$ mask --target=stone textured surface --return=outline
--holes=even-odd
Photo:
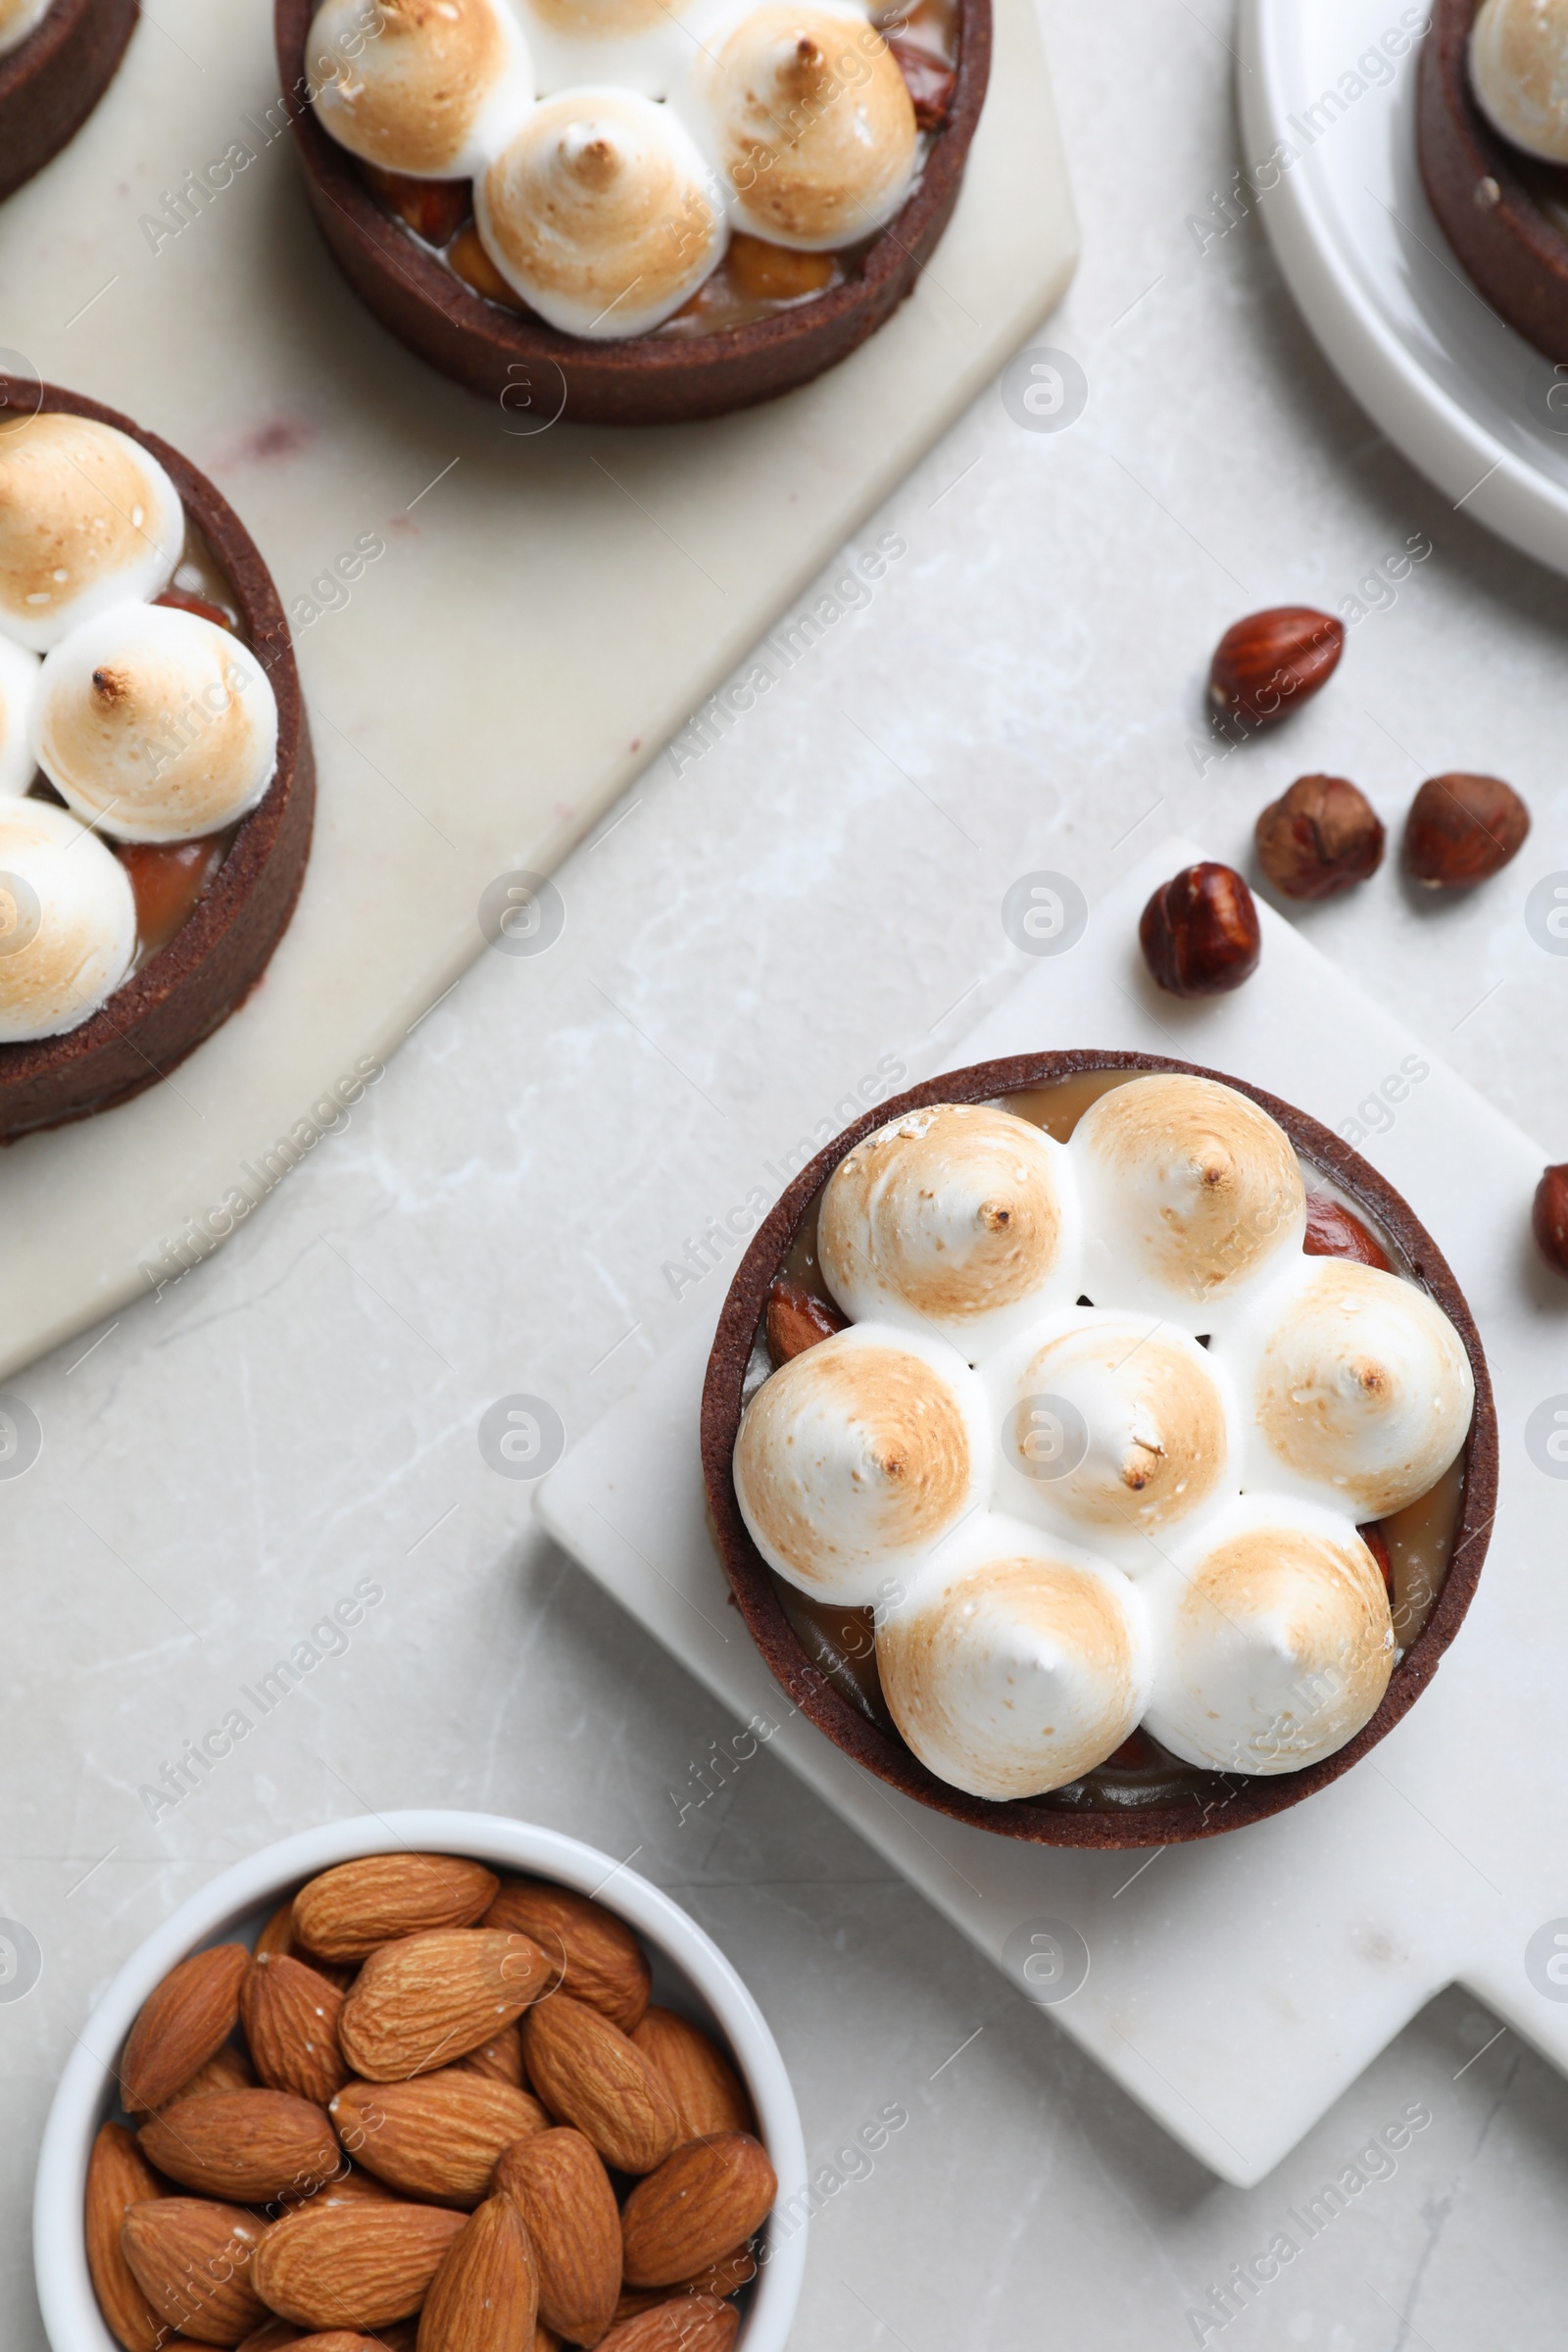
[[[884,1054],[919,1071],[1018,968],[997,908],[1019,872],[1064,867],[1093,897],[1131,862],[1150,812],[1239,858],[1257,808],[1304,769],[1350,773],[1395,822],[1423,772],[1474,765],[1509,776],[1533,803],[1537,832],[1515,868],[1465,906],[1415,907],[1392,873],[1301,921],[1558,1158],[1562,1155],[1568,969],[1534,946],[1522,918],[1529,885],[1568,862],[1557,682],[1568,589],[1478,533],[1379,440],[1317,360],[1250,222],[1201,252],[1188,223],[1233,168],[1228,14],[1218,0],[1125,0],[1115,16],[1047,0],[1046,26],[1086,231],[1085,269],[1047,338],[1080,360],[1090,403],[1069,432],[1023,432],[995,394],[981,401],[870,528],[907,542],[871,596],[699,761],[659,760],[559,877],[567,924],[545,957],[487,956],[245,1231],[187,1279],[16,1381],[45,1433],[37,1466],[0,1491],[6,1815],[0,1911],[32,1929],[44,1973],[0,2014],[8,2128],[0,2153],[0,2335],[19,2352],[39,2352],[26,2230],[31,2162],[54,2076],[94,1989],[179,1893],[284,1828],[366,1806],[453,1802],[528,1815],[625,1854],[688,1903],[745,1972],[780,2036],[822,2167],[886,2105],[908,2110],[867,2178],[844,2180],[818,2220],[797,2341],[816,2347],[1174,2347],[1197,2340],[1186,2312],[1417,2101],[1433,2120],[1223,2334],[1237,2345],[1537,2352],[1568,2320],[1555,2238],[1568,2180],[1568,2085],[1460,1995],[1436,2001],[1277,2174],[1250,2194],[1216,2186],[764,1754],[682,1821],[697,1768],[731,1728],[691,1681],[530,1529],[524,1490],[492,1474],[474,1443],[479,1416],[501,1395],[542,1393],[580,1431],[682,1325],[665,1266]],[[1337,687],[1281,733],[1198,773],[1208,647],[1239,611],[1295,598],[1335,606],[1414,535],[1435,552],[1352,635]],[[138,1793],[363,1577],[384,1589],[345,1655],[323,1661],[198,1789],[152,1821]]]

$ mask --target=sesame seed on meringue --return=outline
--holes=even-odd
[[[1083,1291],[1097,1302],[1167,1315],[1196,1335],[1208,1335],[1236,1317],[1265,1282],[1300,1251],[1305,1230],[1305,1188],[1299,1164],[1284,1129],[1252,1100],[1216,1081],[1167,1071],[1134,1079],[1102,1095],[1078,1123],[1068,1147],[1077,1170],[1086,1225]]]
[[[991,1433],[983,1393],[971,1368],[943,1341],[864,1322],[835,1335],[782,1365],[752,1396],[737,1436],[733,1459],[736,1495],[748,1530],[767,1565],[807,1593],[855,1606],[876,1603],[913,1579],[935,1550],[983,1500],[989,1483]]]
[[[24,795],[37,773],[31,736],[32,713],[36,697],[40,665],[39,657],[0,635],[0,798]]]
[[[694,62],[686,103],[729,191],[735,224],[768,241],[803,250],[827,250],[871,235],[896,214],[913,183],[919,150],[912,99],[887,42],[859,9],[823,0],[799,8],[773,1],[748,13]]]
[[[1029,1796],[1063,1786],[1106,1760],[1136,1727],[1146,1705],[1153,1669],[1139,1588],[1083,1549],[1008,1518],[986,1516],[968,1525],[941,1555],[932,1576],[878,1622],[876,1653],[883,1695],[906,1741],[926,1767],[948,1784],[996,1802]]]
[[[818,1216],[817,1250],[824,1277],[840,1307],[857,1319],[874,1315],[905,1328],[938,1332],[972,1360],[1019,1334],[1045,1307],[1073,1299],[1079,1288],[1077,1257],[1078,1213],[1070,1153],[1040,1127],[992,1104],[936,1104],[909,1111],[865,1138],[839,1163],[825,1189]]]
[[[1229,1366],[1239,1395],[1245,1433],[1244,1485],[1267,1486],[1335,1503],[1361,1522],[1383,1518],[1425,1495],[1456,1458],[1470,1427],[1475,1401],[1474,1374],[1459,1336],[1437,1303],[1413,1283],[1352,1260],[1304,1257],[1237,1329],[1215,1341],[1215,1357]]]
[[[1568,0],[1484,0],[1471,31],[1469,57],[1471,84],[1480,109],[1502,137],[1531,155],[1552,164],[1568,164]]]
[[[46,652],[80,623],[122,600],[154,597],[168,585],[182,552],[186,522],[179,495],[165,469],[149,452],[116,428],[69,412],[45,411],[14,421],[0,437],[0,631],[35,652]]]
[[[76,629],[46,658],[41,674],[34,719],[34,748],[44,774],[81,818],[125,841],[154,842],[188,839],[221,830],[258,805],[276,770],[278,720],[272,687],[254,654],[229,632],[199,615],[170,607],[122,604]]]
[[[521,26],[510,0],[377,0],[377,28],[366,35],[363,0],[324,0],[311,25],[306,54],[315,79],[315,104],[324,129],[346,149],[382,169],[417,177],[464,178],[473,175],[508,123],[525,109],[535,94],[534,72]]]
[[[50,802],[22,798],[0,801],[0,1045],[50,1038],[77,1028],[100,1007],[128,973],[136,946],[136,909],[128,875],[115,855],[72,814]]]
[[[1209,1769],[1268,1776],[1301,1769],[1339,1750],[1369,1721],[1381,1702],[1395,1665],[1395,1641],[1388,1596],[1378,1565],[1348,1518],[1303,1501],[1269,1496],[1239,1500],[1205,1535],[1178,1553],[1171,1569],[1139,1587],[1148,1596],[1155,1640],[1154,1690],[1144,1721],[1151,1734],[1185,1762]]]
[[[719,186],[674,111],[627,89],[596,84],[542,100],[517,126],[474,185],[475,220],[485,249],[513,288],[552,325],[564,332],[607,341],[646,332],[675,313],[715,267],[727,244],[728,230]]]

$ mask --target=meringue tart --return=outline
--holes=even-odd
[[[274,0],[277,53],[312,209],[336,264],[382,324],[428,363],[538,430],[556,420],[639,424],[694,420],[773,398],[835,366],[877,329],[911,290],[950,220],[987,84],[991,40],[990,0],[917,0],[885,23],[856,0]]]
[[[0,0],[0,198],[7,196],[37,172],[73,136],[95,108],[117,71],[137,20],[139,0]]]
[[[701,1439],[711,1527],[738,1607],[789,1698],[858,1762],[931,1808],[1001,1835],[1055,1845],[1145,1846],[1211,1836],[1281,1811],[1338,1777],[1381,1740],[1417,1697],[1464,1617],[1486,1550],[1496,1494],[1496,1418],[1474,1318],[1434,1242],[1387,1182],[1329,1129],[1253,1087],[1158,1056],[1089,1052],[1015,1057],[946,1075],[864,1116],[803,1169],[758,1230],[726,1298],[705,1384]]]
[[[161,1078],[227,1018],[260,978],[291,915],[308,858],[314,810],[314,762],[282,604],[258,551],[218,491],[174,451],[113,411],[66,391],[0,377],[0,1141],[81,1117],[130,1098]]]
[[[1420,59],[1417,140],[1420,169],[1428,199],[1448,242],[1488,305],[1549,361],[1568,365],[1568,11],[1559,0],[1437,0]]]

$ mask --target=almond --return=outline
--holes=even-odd
[[[144,2126],[139,2138],[144,2156],[175,2180],[202,2193],[238,2201],[262,2203],[288,2191],[307,2191],[321,2184],[338,2168],[340,2152],[323,2109],[280,2090],[257,2088],[208,2093],[164,2109]]]
[[[325,2106],[349,2075],[338,2041],[337,2027],[344,1996],[313,1969],[286,1954],[261,1954],[253,1960],[242,1984],[240,2005],[245,2034],[257,2069],[265,2084]]]
[[[464,2224],[464,2217],[447,2209],[384,2200],[364,2199],[333,2205],[315,2203],[286,2217],[268,2230],[254,2265],[254,2281],[261,2298],[275,2312],[307,2328],[350,2328],[363,2332],[419,2311],[442,2255]]]
[[[495,2189],[512,2197],[522,2214],[534,2250],[541,2319],[574,2344],[594,2345],[612,2322],[621,2278],[620,2224],[613,2191],[601,2159],[587,2139],[576,2130],[558,2129],[518,2141],[504,2151],[495,2167]]]
[[[632,2035],[633,2041],[655,2067],[673,2097],[684,2137],[696,2138],[728,2132],[750,2132],[754,2128],[753,2107],[733,2068],[712,2040],[683,2017],[662,2007],[650,2006]]]
[[[250,2334],[245,2337],[238,2348],[238,2352],[291,2352],[300,2340],[299,2330],[291,2323],[270,2316]]]
[[[267,2316],[253,2282],[254,2256],[266,2233],[264,2223],[237,2207],[197,2198],[166,2197],[130,2206],[124,2217],[121,2243],[126,2263],[156,2315],[182,2334],[204,2343],[234,2346]]]
[[[749,2242],[678,2285],[623,2291],[615,2305],[614,2318],[616,2323],[657,2305],[683,2295],[705,2295],[721,2298],[732,2296],[756,2276],[758,2265]]]
[[[346,1990],[356,1972],[356,1963],[334,1963],[305,1949],[294,1932],[293,1903],[290,1899],[273,1912],[258,1936],[255,1947],[256,1957],[287,1956],[312,1967],[342,1991]]]
[[[374,2336],[367,2336],[355,2331],[333,2330],[303,2335],[292,2322],[272,2317],[241,2343],[237,2352],[416,2352],[416,2328],[411,2321],[378,2328]]]
[[[687,2143],[632,2190],[622,2214],[624,2272],[627,2285],[642,2287],[675,2283],[690,2278],[751,2236],[770,2210],[778,2189],[773,2168],[762,2145],[749,2133],[730,2132]]]
[[[491,2037],[548,1988],[552,1973],[544,1954],[525,1936],[503,1931],[460,1930],[420,1934],[381,1946],[368,1958],[343,2005],[338,2034],[345,2058],[356,2073],[371,2081],[403,2080],[446,2066]]]
[[[601,2343],[600,2352],[729,2352],[739,2328],[739,2313],[733,2304],[705,2295],[670,2299],[615,2326]]]
[[[289,2352],[388,2352],[382,2336],[368,2336],[357,2331],[334,2329],[313,2333],[308,2336],[291,2335],[286,2339]]]
[[[635,2174],[652,2173],[676,2143],[681,2130],[673,2100],[657,2071],[631,2039],[598,2010],[559,1992],[530,2011],[523,2029],[524,2057],[535,2089],[553,2114],[581,2131],[611,2167]]]
[[[256,2087],[257,2077],[247,2055],[235,2045],[225,2042],[205,2064],[162,2105],[166,2109],[184,2099],[205,2095],[209,2092]]]
[[[168,2189],[142,2154],[134,2135],[122,2127],[107,2123],[99,2130],[89,2158],[85,2195],[85,2246],[92,2282],[104,2319],[125,2352],[154,2352],[166,2332],[149,2310],[148,2301],[125,2261],[120,2240],[127,2207],[164,2197]]]
[[[121,2094],[125,2111],[134,2114],[156,2109],[171,2099],[225,2042],[237,2022],[240,1984],[250,1961],[245,1947],[230,1942],[190,1955],[166,1977],[145,2002],[127,2040],[121,2067]]]
[[[549,2130],[550,2118],[529,2093],[454,2067],[405,2082],[349,2082],[334,2098],[328,2111],[345,2149],[368,2169],[398,2189],[424,2201],[473,2205],[485,2196],[498,2156],[513,2142]]]
[[[494,1874],[477,1863],[445,1855],[392,1854],[366,1858],[330,1869],[305,1886],[293,1899],[293,1934],[309,1950],[335,1962],[364,1958],[382,1943],[429,1931],[466,1927],[480,1919],[493,1901],[499,1883]]]
[[[557,1964],[562,1987],[570,1997],[600,2009],[628,2034],[648,2007],[651,1968],[632,1931],[611,1911],[591,1899],[564,1888],[529,1881],[504,1882],[483,1922],[487,1927],[508,1929],[528,1936]]]
[[[537,2296],[532,2252],[523,2221],[512,2199],[500,2194],[489,2198],[469,2217],[441,2260],[420,2316],[417,2352],[531,2352],[535,2332]]]
[[[562,2338],[558,2334],[540,2322],[536,2327],[532,2352],[563,2352]]]
[[[459,2061],[463,2068],[524,2090],[529,2088],[523,2058],[519,2027],[514,2023]]]

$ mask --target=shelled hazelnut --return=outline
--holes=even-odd
[[[1469,887],[1492,877],[1514,858],[1530,831],[1530,811],[1519,794],[1502,779],[1453,771],[1431,778],[1421,785],[1408,813],[1403,840],[1403,864],[1408,877],[1425,888],[1444,889]]]
[[[1222,638],[1212,658],[1208,690],[1211,707],[1218,714],[1255,728],[1272,725],[1320,690],[1340,663],[1346,633],[1340,619],[1310,608],[1285,607],[1258,612],[1234,624]]]
[[[1532,1223],[1534,1235],[1542,1255],[1553,1271],[1568,1278],[1568,1163],[1546,1167],[1535,1196]]]
[[[1151,973],[1164,991],[1186,998],[1222,994],[1240,987],[1257,967],[1261,945],[1258,918],[1251,892],[1242,876],[1222,863],[1203,861],[1184,869],[1152,894],[1140,922],[1140,943]]]
[[[1366,797],[1349,780],[1323,774],[1301,776],[1258,817],[1254,837],[1259,862],[1267,879],[1283,895],[1297,901],[1318,901],[1334,896],[1372,875],[1383,860],[1386,829]]]

